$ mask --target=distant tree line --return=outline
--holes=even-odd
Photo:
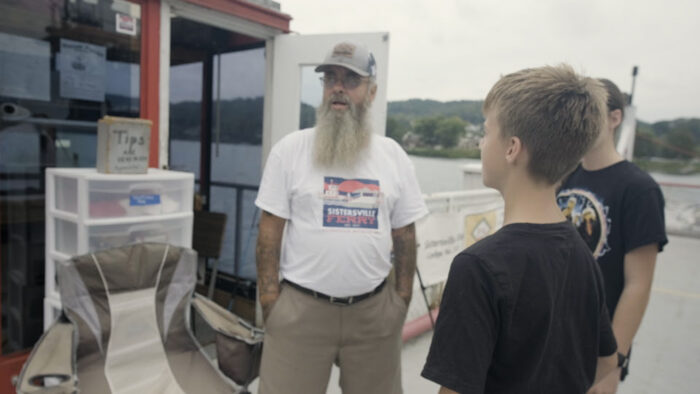
[[[404,101],[389,102],[387,120],[386,135],[401,143],[406,135],[410,133],[420,139],[423,145],[430,146],[455,147],[466,128],[470,124],[480,124],[484,121],[481,112],[481,101],[460,101],[442,102],[431,100],[412,99]]]
[[[449,155],[460,155],[455,152],[461,140],[468,135],[467,129],[479,130],[478,126],[483,124],[482,101],[456,101],[442,102],[431,100],[412,99],[410,100],[389,102],[386,127],[386,135],[405,145],[409,133],[413,138],[414,148],[427,155],[436,148],[444,150],[453,150]],[[635,157],[642,158],[692,159],[700,157],[700,118],[690,118],[650,123],[637,121],[637,136],[635,140]],[[221,115],[220,141],[226,143],[262,144],[263,97],[222,100],[220,109]],[[181,102],[170,106],[170,138],[190,140],[199,140],[201,125],[201,102]],[[300,128],[311,127],[315,124],[315,108],[307,104],[300,104]],[[212,109],[212,130],[215,126],[216,112],[216,105]]]
[[[411,134],[421,139],[423,146],[414,152],[419,154],[434,155],[428,147],[439,146],[443,149],[455,148],[462,134],[457,131],[461,128],[463,133],[467,125],[481,125],[484,120],[482,112],[483,101],[457,101],[441,102],[433,100],[410,99],[412,100],[389,102],[387,118],[386,135],[405,145],[407,135]],[[636,158],[648,158],[687,159],[700,158],[700,118],[692,118],[648,123],[638,120],[634,154]]]
[[[424,156],[456,158],[463,157],[478,157],[478,152],[475,141],[467,141],[468,136],[477,141],[480,135],[470,136],[467,130],[469,126],[476,125],[477,133],[481,133],[480,126],[483,122],[483,116],[481,112],[482,103],[478,101],[458,101],[442,102],[431,100],[412,99],[404,101],[389,102],[386,129],[386,135],[403,145],[409,153]]]
[[[254,98],[243,98],[228,100],[222,100],[220,104],[220,131],[219,140],[223,143],[250,144],[262,144],[263,102],[262,96]],[[195,140],[199,141],[202,115],[201,102],[182,102],[171,105],[169,122],[170,126],[170,135],[172,139]],[[214,105],[211,113],[213,131],[216,125],[216,105]],[[213,142],[216,138],[213,134],[212,138]]]
[[[442,102],[434,100],[412,99],[402,101],[388,102],[388,114],[392,116],[403,118],[410,120],[440,115],[447,117],[457,117],[471,124],[481,124],[484,120],[482,112],[483,101],[477,100],[465,100]]]
[[[419,137],[421,142],[427,146],[453,147],[458,144],[460,137],[464,136],[468,123],[456,116],[448,117],[439,115],[428,117],[420,118],[415,121],[412,128],[412,132]],[[395,131],[392,131],[388,136],[393,136]]]
[[[651,157],[674,159],[685,159],[700,158],[700,119],[694,118],[688,119],[679,119],[671,121],[662,121],[651,124],[639,121],[637,124],[637,129],[634,152],[635,157],[653,158]]]

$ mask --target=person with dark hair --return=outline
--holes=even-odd
[[[618,370],[592,388],[591,393],[615,393],[620,380],[627,376],[631,344],[642,320],[649,298],[657,253],[661,251],[667,242],[664,217],[664,199],[658,184],[646,173],[620,155],[615,148],[615,134],[622,123],[626,101],[624,95],[611,80],[600,79],[607,91],[607,121],[594,145],[584,156],[580,165],[563,183],[558,193],[558,204],[562,210],[571,211],[570,201],[575,200],[574,214],[587,215],[590,220],[574,222],[581,236],[585,239],[598,263],[604,277],[606,298],[618,347]]]
[[[599,81],[603,84],[606,89],[607,93],[607,103],[608,113],[616,110],[620,110],[622,115],[624,115],[624,110],[626,106],[627,102],[627,98],[625,94],[621,92],[617,86],[613,82],[608,79],[603,78],[599,78]]]
[[[596,381],[614,369],[616,345],[605,302],[601,273],[587,246],[561,212],[555,200],[556,184],[573,169],[598,135],[605,117],[605,91],[599,81],[578,75],[568,66],[527,69],[502,77],[489,92],[484,103],[484,136],[480,145],[484,185],[499,190],[505,202],[503,227],[494,234],[479,241],[455,257],[450,268],[430,349],[422,376],[439,384],[440,394],[461,393],[583,393]]]

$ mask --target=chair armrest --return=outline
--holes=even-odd
[[[264,332],[210,300],[196,293],[192,303],[195,309],[217,333],[216,338],[216,350],[219,369],[237,384],[243,386],[243,392],[247,392],[247,386],[258,376],[262,352],[262,344]]]
[[[195,293],[192,304],[196,312],[205,319],[206,322],[218,333],[241,340],[249,344],[256,344],[262,341],[264,335],[264,331],[258,328],[212,301],[199,294]]]
[[[74,329],[71,322],[58,318],[42,336],[36,344],[24,365],[18,379],[17,392],[21,394],[38,393],[46,394],[71,393],[77,392],[77,378],[74,372]]]

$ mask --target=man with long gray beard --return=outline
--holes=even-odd
[[[398,143],[372,132],[368,115],[377,90],[375,57],[363,46],[346,42],[336,44],[316,71],[323,72],[323,101],[317,111],[317,127],[291,133],[278,142],[269,154],[255,205],[262,210],[256,251],[259,295],[266,331],[261,370],[260,394],[325,394],[333,363],[340,367],[340,386],[345,394],[402,393],[400,366],[401,332],[412,293],[416,254],[414,222],[428,213],[420,192],[411,162]],[[395,275],[388,279],[392,267]]]

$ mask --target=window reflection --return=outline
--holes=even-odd
[[[201,120],[202,75],[203,65],[202,61],[187,64],[173,65],[170,69],[170,102],[169,119],[170,141],[170,168],[174,170],[191,172],[195,173],[195,179],[199,180],[200,175],[199,171],[200,151],[199,147]]]
[[[264,41],[175,16],[171,21],[170,132],[170,169],[191,171],[196,174],[198,191],[208,203],[208,211],[226,213],[227,219],[218,268],[220,272],[250,279],[255,279],[254,247],[257,237],[257,209],[254,205],[261,174],[262,134],[266,65]]]
[[[212,211],[226,212],[228,216],[225,241],[222,249],[221,270],[248,279],[256,279],[254,250],[257,237],[256,209],[254,202],[261,175],[262,147],[262,129],[265,87],[265,48],[259,47],[222,54],[214,58],[213,118],[212,155],[212,182],[223,182],[236,185],[236,189],[212,188]],[[236,252],[236,237],[238,237],[239,248]],[[240,204],[241,210],[237,212],[237,204]],[[219,56],[221,72],[218,72]],[[238,212],[241,218],[235,218]]]
[[[96,140],[97,120],[106,115],[140,117],[141,5],[123,0],[20,0],[2,2],[0,17],[0,105],[10,105],[18,110],[11,114],[0,114],[0,247],[2,302],[2,355],[32,346],[42,332],[45,258],[45,196],[44,171],[46,167],[94,167],[96,163]]]
[[[314,71],[316,65],[310,66],[302,66],[301,71],[300,124],[300,129],[312,127],[315,125],[316,109],[320,104],[322,100],[323,90],[319,80],[321,74]]]

